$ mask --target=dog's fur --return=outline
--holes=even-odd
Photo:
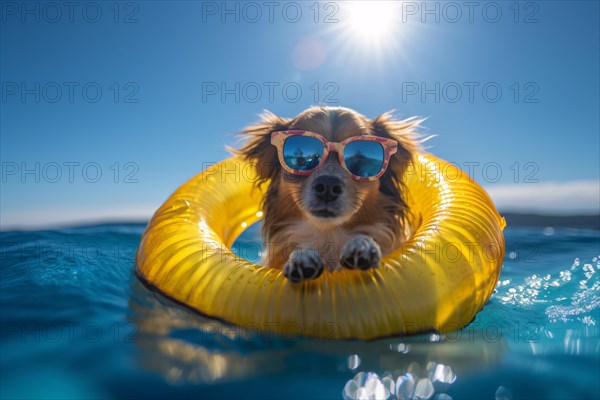
[[[282,118],[268,112],[264,113],[259,123],[245,129],[242,134],[249,138],[240,150],[229,149],[256,165],[258,175],[257,186],[270,181],[263,201],[264,221],[262,229],[265,248],[262,264],[275,268],[284,268],[285,275],[293,281],[317,277],[325,267],[332,271],[344,267],[365,269],[378,266],[381,257],[398,247],[406,238],[410,231],[406,201],[406,190],[401,182],[401,178],[418,150],[420,145],[417,129],[421,120],[413,118],[405,120],[395,120],[389,111],[372,120],[348,108],[336,107],[312,107],[292,119]],[[394,139],[398,142],[398,152],[392,156],[387,171],[378,181],[354,181],[349,174],[340,164],[336,153],[331,153],[326,163],[308,176],[298,176],[286,172],[279,164],[276,147],[270,144],[271,132],[291,129],[305,130],[318,133],[329,141],[340,142],[352,136],[368,134]],[[336,178],[344,192],[334,201],[325,203],[316,197],[313,186],[315,179],[325,175]],[[312,212],[320,208],[330,210],[332,215],[319,217]]]

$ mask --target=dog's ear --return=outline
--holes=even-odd
[[[422,150],[421,144],[422,140],[418,132],[420,125],[424,120],[414,117],[402,120],[396,120],[393,116],[392,111],[388,111],[370,122],[373,135],[394,139],[398,144],[397,152],[390,158],[390,169],[394,176],[394,180],[400,180],[418,152]]]
[[[413,217],[407,204],[407,198],[408,190],[402,178],[415,160],[417,153],[422,151],[422,139],[418,131],[423,120],[415,117],[398,121],[394,118],[391,110],[370,121],[371,134],[392,139],[398,143],[397,152],[391,156],[389,165],[385,173],[380,179],[380,191],[392,199],[383,206],[389,215],[394,215],[398,223],[391,224],[396,235],[406,235],[406,223],[412,221]]]
[[[370,122],[372,134],[383,137],[390,138],[398,142],[397,152],[390,159],[390,163],[388,168],[380,180],[380,191],[393,199],[392,205],[388,210],[389,213],[397,216],[400,221],[406,221],[406,218],[410,215],[410,211],[407,206],[407,191],[402,178],[411,165],[418,152],[422,150],[421,144],[422,140],[418,130],[423,119],[413,118],[402,120],[396,120],[393,116],[391,110],[381,115]]]
[[[247,137],[247,141],[240,149],[234,149],[228,146],[228,150],[234,154],[240,156],[245,160],[255,165],[258,177],[256,183],[259,185],[270,179],[274,179],[280,171],[278,157],[276,148],[271,143],[271,133],[275,131],[285,130],[289,129],[291,119],[282,118],[266,110],[262,115],[259,122],[244,129],[241,133],[242,137]]]

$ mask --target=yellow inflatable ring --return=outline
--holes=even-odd
[[[372,338],[430,331],[446,332],[462,328],[471,321],[489,299],[500,274],[504,251],[503,229],[505,225],[485,191],[460,169],[429,154],[420,154],[403,179],[409,190],[408,203],[413,216],[414,234],[404,245],[385,257],[378,269],[366,271],[345,270],[331,273],[326,271],[316,280],[295,284],[289,283],[280,270],[255,265],[234,255],[230,250],[232,243],[244,229],[262,217],[259,207],[263,192],[253,186],[254,167],[236,158],[231,158],[208,168],[183,185],[157,210],[143,234],[136,261],[138,275],[147,283],[172,298],[206,315],[250,329],[292,336],[304,335],[326,339]]]

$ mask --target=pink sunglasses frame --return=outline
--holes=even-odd
[[[352,177],[355,181],[373,181],[379,179],[385,172],[389,164],[390,157],[397,152],[397,148],[398,144],[395,140],[371,135],[361,135],[348,138],[341,142],[329,142],[320,134],[308,131],[300,130],[285,130],[283,131],[275,131],[271,133],[271,144],[276,147],[281,166],[288,172],[297,175],[305,176],[309,175],[324,164],[328,158],[330,152],[337,152],[339,161],[342,166]],[[381,170],[375,175],[371,177],[363,177],[355,175],[349,170],[345,162],[343,154],[346,145],[357,140],[363,140],[376,142],[382,145],[384,152],[384,158]],[[285,163],[283,152],[284,144],[286,139],[292,136],[306,136],[315,138],[322,142],[324,150],[323,155],[318,165],[314,168],[310,170],[297,170],[290,167]]]

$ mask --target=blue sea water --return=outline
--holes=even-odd
[[[0,232],[1,370],[0,398],[34,398],[261,398],[343,399],[362,398],[505,399],[591,399],[600,398],[600,239],[598,231],[544,228],[506,228],[507,247],[502,276],[491,299],[470,325],[458,332],[389,338],[372,341],[321,341],[292,337],[262,336],[206,318],[146,288],[134,275],[134,258],[144,224],[91,226],[43,231]],[[253,261],[257,255],[258,230],[253,225],[236,241],[235,250]]]

